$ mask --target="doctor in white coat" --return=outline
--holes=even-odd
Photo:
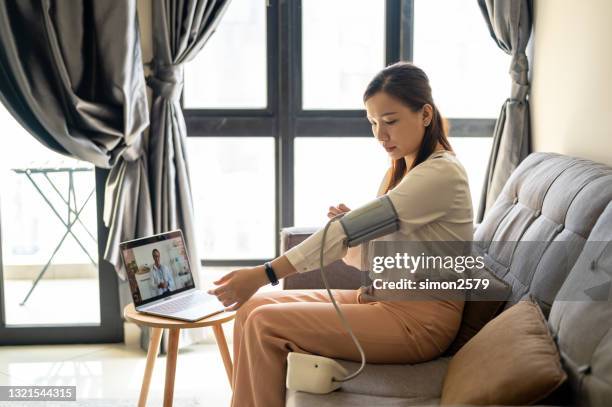
[[[157,293],[157,295],[161,295],[165,293],[170,292],[176,289],[174,278],[170,269],[166,266],[161,264],[160,261],[161,256],[158,249],[153,249],[152,254],[154,260],[154,264],[151,270],[151,283],[154,293]]]

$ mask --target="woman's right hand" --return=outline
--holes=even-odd
[[[261,287],[267,284],[268,280],[264,266],[256,266],[233,270],[214,282],[218,287],[207,290],[207,294],[215,295],[222,304],[226,307],[224,311],[235,311],[244,303]]]
[[[337,207],[331,206],[330,205],[328,213],[327,215],[330,219],[336,216],[341,213],[345,213],[350,211],[350,210],[347,206],[342,203],[340,203]]]

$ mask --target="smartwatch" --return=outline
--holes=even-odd
[[[268,278],[273,286],[277,285],[279,282],[277,277],[272,267],[270,262],[265,262],[264,265],[266,274]]]

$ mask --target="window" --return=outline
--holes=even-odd
[[[464,167],[467,173],[472,200],[473,212],[476,217],[486,172],[487,161],[492,144],[492,137],[450,137],[449,140],[454,150],[457,157]]]
[[[234,108],[265,108],[267,104],[266,51],[266,11],[263,3],[251,0],[232,0],[216,31],[193,61],[185,65],[185,75],[190,85],[184,87],[184,108]]]
[[[234,259],[266,258],[274,256],[275,233],[274,228],[274,141],[272,137],[263,138],[215,137],[200,138],[190,137],[188,141],[189,160],[193,198],[198,210],[195,215],[196,221],[196,228],[199,232],[198,252],[210,259]]]
[[[97,324],[101,323],[98,265],[96,194],[96,179],[93,165],[66,157],[50,150],[26,132],[4,107],[0,104],[0,121],[5,135],[0,142],[0,180],[2,195],[0,206],[2,249],[2,269],[0,273],[4,296],[4,303],[0,305],[0,311],[4,307],[5,325],[10,326]]]
[[[481,131],[464,127],[471,119],[488,119],[484,123],[492,124],[509,92],[509,80],[507,72],[511,58],[498,48],[490,36],[477,2],[449,0],[414,0],[414,24],[413,61],[429,75],[434,100],[443,115],[451,119],[450,141],[459,159],[465,167],[469,177],[474,213],[477,212],[484,180],[488,158],[492,143],[492,128],[488,131]],[[476,123],[484,121],[472,121]]]
[[[385,64],[384,40],[385,28],[385,3],[381,0],[306,0],[302,2],[302,68],[303,72],[302,89],[304,109],[362,109],[362,94],[369,81]]]
[[[388,167],[388,158],[373,137],[334,137],[316,138],[298,137],[295,143],[295,225],[323,225],[327,220],[328,206],[343,203],[350,208],[355,208],[375,198],[379,186]]]
[[[434,99],[443,115],[453,118],[497,118],[500,107],[510,92],[508,71],[510,64],[510,57],[497,47],[491,37],[476,1],[458,0],[415,0],[414,43],[414,62],[424,70],[430,79]]]
[[[257,2],[234,0],[216,32],[198,58],[186,67],[184,103],[196,217],[204,266],[220,266],[257,264],[278,254],[280,228],[288,226],[322,226],[327,219],[327,206],[342,202],[353,208],[374,198],[389,162],[372,137],[361,99],[367,83],[384,66],[399,60],[413,60],[430,75],[435,101],[451,126],[450,139],[470,178],[474,209],[476,213],[496,117],[505,98],[508,79],[504,65],[509,61],[490,38],[476,2],[465,0],[306,0]],[[478,86],[484,80],[488,86]]]

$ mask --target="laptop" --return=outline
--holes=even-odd
[[[202,290],[196,289],[182,232],[181,229],[148,237],[133,240],[120,243],[120,250],[124,262],[132,296],[136,310],[142,313],[193,322],[221,312],[225,309],[216,296],[209,294]]]

